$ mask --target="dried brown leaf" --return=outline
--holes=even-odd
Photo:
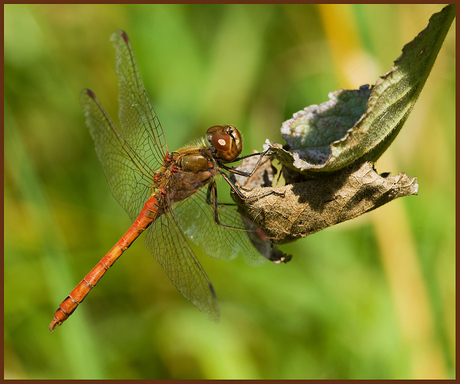
[[[256,188],[244,193],[248,197],[257,196],[270,190],[285,194],[282,196],[273,194],[263,197],[243,201],[233,194],[233,198],[237,205],[240,213],[254,221],[274,243],[281,244],[290,242],[341,222],[357,217],[399,197],[417,194],[418,186],[416,178],[409,178],[406,174],[401,173],[393,177],[388,174],[379,174],[374,170],[373,163],[367,162],[361,164],[357,163],[343,169],[339,172],[325,178],[312,179],[287,185],[282,187]]]

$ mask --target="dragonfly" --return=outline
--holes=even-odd
[[[192,249],[189,240],[201,246],[206,254],[219,259],[230,260],[242,253],[250,263],[257,264],[270,252],[269,241],[260,241],[256,251],[248,236],[248,231],[252,231],[259,240],[264,238],[260,228],[247,226],[247,221],[230,207],[217,201],[216,176],[222,176],[241,199],[246,199],[244,194],[224,171],[243,176],[251,176],[268,150],[262,153],[239,157],[242,151],[242,137],[237,129],[230,125],[217,125],[207,129],[206,138],[173,152],[169,151],[161,124],[152,106],[142,81],[131,43],[126,33],[120,30],[110,36],[116,51],[116,68],[119,90],[119,129],[93,92],[86,88],[80,95],[86,123],[94,140],[97,154],[102,166],[112,194],[128,214],[133,224],[114,246],[70,293],[56,311],[49,327],[50,332],[67,320],[112,265],[146,229],[145,244],[179,292],[212,320],[219,321],[220,316],[216,294],[211,282]],[[225,165],[255,155],[261,156],[252,172],[240,171]]]

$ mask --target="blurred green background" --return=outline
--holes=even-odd
[[[130,36],[148,93],[165,130],[169,146],[173,150],[202,135],[210,125],[232,123],[244,133],[246,155],[253,149],[260,150],[265,139],[282,143],[279,131],[282,122],[308,105],[325,102],[330,91],[375,83],[378,77],[388,71],[404,45],[426,27],[430,15],[442,9],[436,5],[5,5],[4,77],[5,113],[5,281],[4,306],[5,378],[108,378],[112,379],[293,378],[455,378],[455,22],[451,28],[419,100],[400,135],[376,165],[379,172],[404,172],[419,179],[419,195],[397,200],[359,218],[315,234],[282,248],[295,257],[286,265],[247,266],[242,257],[227,263],[197,253],[218,294],[222,318],[219,324],[212,323],[177,292],[140,240],[136,241],[69,320],[50,335],[47,328],[58,305],[129,227],[130,219],[110,194],[79,105],[78,94],[83,87],[92,89],[115,119],[117,115],[117,83],[113,48],[109,38],[116,29],[124,29]]]

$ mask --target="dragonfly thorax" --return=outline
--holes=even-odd
[[[214,156],[219,160],[223,162],[234,162],[242,152],[242,138],[240,132],[235,127],[230,125],[222,126],[217,125],[208,129],[206,136]]]
[[[208,160],[203,154],[198,152],[199,153],[194,153],[183,155],[178,159],[178,164],[183,171],[187,171],[198,172],[206,170],[209,166]]]

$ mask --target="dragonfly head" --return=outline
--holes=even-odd
[[[216,157],[223,162],[231,162],[238,158],[242,151],[242,138],[240,133],[235,127],[230,125],[222,126],[217,125],[208,129],[206,137]]]

